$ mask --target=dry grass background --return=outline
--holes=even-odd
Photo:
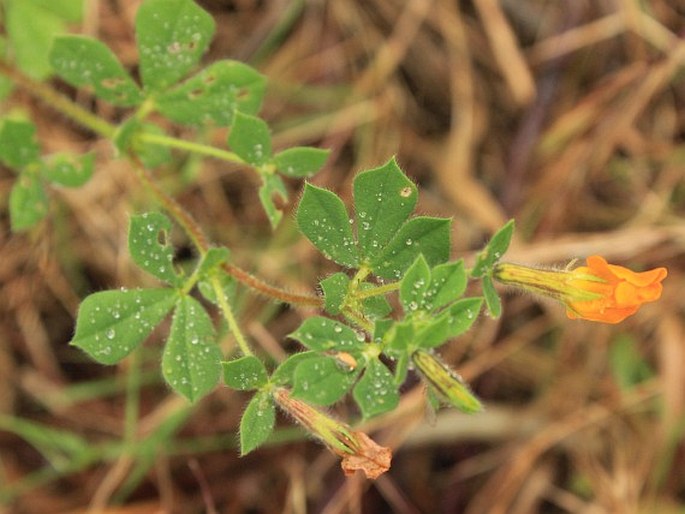
[[[255,1],[202,0],[201,4],[215,16],[219,31],[207,60],[230,57],[248,61],[268,76],[270,85],[263,116],[273,124],[275,145],[313,144],[333,149],[327,168],[313,180],[349,199],[351,179],[357,171],[384,163],[392,154],[421,187],[420,212],[454,218],[453,255],[469,258],[508,217],[516,218],[518,231],[508,258],[519,262],[561,264],[595,253],[634,268],[668,266],[663,298],[617,327],[567,320],[561,307],[522,296],[505,296],[504,316],[498,321],[483,318],[470,333],[442,349],[443,356],[463,373],[488,406],[484,413],[470,417],[450,410],[426,417],[421,389],[408,389],[398,411],[366,424],[376,440],[396,450],[392,470],[375,482],[343,477],[334,459],[321,447],[284,430],[283,441],[239,460],[235,451],[235,433],[245,396],[220,388],[191,411],[166,390],[155,373],[158,339],[148,342],[137,437],[143,439],[180,416],[182,421],[170,443],[152,449],[152,468],[119,507],[110,506],[137,463],[130,455],[115,456],[25,491],[4,508],[6,513],[101,512],[127,514],[157,512],[335,513],[364,512],[501,514],[556,513],[676,513],[685,511],[685,366],[683,285],[685,233],[685,4],[671,0],[483,0]],[[145,284],[148,280],[130,264],[125,243],[128,214],[150,207],[151,198],[138,189],[125,162],[112,159],[111,148],[18,91],[4,107],[32,111],[46,150],[96,148],[100,163],[93,181],[77,192],[55,191],[51,219],[33,234],[11,236],[4,211],[0,221],[0,413],[33,420],[85,437],[93,444],[124,436],[126,364],[106,369],[67,347],[79,298],[96,289]],[[177,169],[160,172],[161,183],[191,211],[216,241],[230,246],[238,263],[272,281],[296,290],[309,291],[330,268],[296,232],[291,218],[272,235],[258,205],[254,180],[246,171],[215,162],[197,162],[179,157]],[[281,308],[246,293],[241,296],[241,320],[257,346],[277,360],[295,347],[283,337],[311,312]],[[92,1],[82,30],[104,39],[131,68],[136,62],[132,23],[138,1]],[[0,431],[0,489],[11,486],[47,463],[29,444]],[[81,95],[77,99],[113,120],[122,114]],[[13,176],[1,170],[0,195],[4,207]],[[340,415],[356,415],[341,405]],[[292,181],[293,199],[301,185]]]

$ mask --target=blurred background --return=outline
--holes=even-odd
[[[672,0],[468,0],[292,0],[206,0],[198,2],[215,17],[218,32],[205,61],[232,57],[250,63],[269,78],[263,117],[271,123],[276,148],[307,144],[333,150],[325,169],[312,180],[349,200],[354,173],[385,163],[392,155],[420,188],[419,212],[453,218],[452,256],[472,262],[473,255],[506,220],[515,217],[518,231],[506,259],[520,263],[561,266],[594,253],[638,271],[663,265],[669,269],[662,298],[617,326],[567,320],[562,306],[526,296],[504,295],[504,315],[497,321],[483,316],[470,332],[442,348],[440,354],[468,380],[487,406],[485,412],[470,416],[451,410],[428,414],[421,384],[408,385],[399,409],[362,426],[380,443],[395,449],[392,470],[374,482],[343,476],[336,459],[283,418],[271,444],[241,459],[236,452],[238,422],[248,396],[221,387],[194,407],[167,391],[157,369],[163,333],[148,340],[140,372],[130,373],[131,363],[104,368],[68,346],[80,298],[99,289],[155,284],[131,263],[125,247],[129,214],[153,208],[152,198],[139,188],[125,161],[114,159],[111,147],[18,90],[2,102],[3,113],[21,110],[33,116],[45,152],[96,150],[97,171],[88,185],[75,191],[53,190],[50,219],[30,234],[11,235],[6,209],[13,173],[0,168],[0,512],[12,513],[281,513],[675,513],[685,513],[685,370],[683,273],[685,264],[685,3]],[[173,166],[157,171],[162,186],[192,213],[215,242],[229,246],[238,265],[288,289],[310,293],[327,273],[335,271],[298,232],[290,215],[273,234],[257,199],[257,182],[249,170],[178,154]],[[314,311],[283,307],[239,289],[240,322],[260,351],[278,361],[298,347],[284,337]],[[82,20],[70,29],[102,38],[134,73],[137,61],[133,29],[136,0],[89,0]],[[55,81],[56,88],[116,123],[123,113]],[[195,257],[179,230],[175,241],[180,261]],[[358,419],[355,409],[346,403],[335,408],[341,419]],[[200,134],[216,145],[224,145],[226,133]],[[290,213],[303,184],[292,180]],[[176,136],[199,137],[170,126]]]

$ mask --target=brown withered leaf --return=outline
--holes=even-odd
[[[346,476],[353,474],[358,470],[362,470],[367,478],[371,479],[375,479],[390,469],[392,453],[389,448],[380,446],[363,432],[353,432],[356,444],[355,446],[357,451],[353,454],[342,454],[341,466]]]

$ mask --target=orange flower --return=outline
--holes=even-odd
[[[503,283],[555,298],[566,305],[568,317],[572,319],[583,319],[608,323],[618,323],[636,312],[643,303],[655,301],[661,296],[663,279],[667,276],[667,269],[662,267],[640,273],[634,272],[624,267],[610,264],[601,256],[592,256],[587,259],[587,265],[578,267],[572,270],[543,270],[507,263],[501,263],[495,267],[493,276]]]
[[[567,303],[567,314],[569,318],[574,319],[579,318],[608,323],[617,323],[636,312],[643,303],[655,301],[660,298],[662,290],[662,281],[667,275],[667,269],[662,267],[639,273],[634,272],[624,267],[608,264],[606,260],[599,256],[592,256],[587,259],[587,266],[581,266],[571,271],[580,278],[584,275],[597,277],[600,281],[579,279],[579,286],[582,284],[586,290],[599,294],[598,298]]]

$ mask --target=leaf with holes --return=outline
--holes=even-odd
[[[248,404],[241,419],[240,426],[240,447],[241,457],[252,451],[261,445],[267,440],[273,429],[275,422],[275,408],[270,393],[266,391],[256,393]]]
[[[122,106],[131,106],[140,104],[143,99],[141,90],[124,68],[112,51],[102,42],[88,37],[75,35],[66,35],[55,38],[49,57],[51,65],[60,77],[73,86],[92,89],[96,96],[115,105]]]
[[[340,198],[332,192],[306,183],[304,193],[300,201],[296,216],[301,232],[322,252],[325,257],[347,267],[356,267],[359,262],[358,250],[352,233],[346,208]]]
[[[48,199],[42,183],[34,166],[30,166],[22,172],[12,187],[9,198],[9,208],[11,227],[13,232],[18,232],[30,229],[46,216],[48,211]]]
[[[132,216],[130,222],[128,240],[129,251],[136,264],[151,274],[163,281],[177,287],[183,284],[183,278],[176,273],[173,264],[173,249],[168,240],[172,224],[168,217],[161,213],[152,212]]]
[[[147,90],[160,91],[174,84],[188,73],[199,61],[209,44],[215,30],[213,18],[191,0],[147,0],[141,4],[136,15],[135,24],[136,37],[140,63],[140,71],[143,84]]]
[[[173,289],[144,289],[142,290],[115,290],[99,292],[88,296],[80,305],[76,322],[75,334],[70,344],[80,348],[86,352],[95,360],[103,364],[115,364],[125,357],[145,339],[170,311],[178,297]]]
[[[272,228],[277,227],[281,220],[283,215],[283,211],[276,206],[276,201],[287,202],[288,196],[286,186],[280,177],[274,174],[262,173],[262,184],[259,190],[258,195],[263,208],[268,218]]]
[[[406,222],[384,248],[370,263],[371,267],[375,274],[383,278],[398,280],[419,255],[423,254],[427,263],[431,266],[444,262],[449,257],[450,245],[450,228],[451,220],[446,218],[422,217],[417,217]]]
[[[381,167],[359,173],[355,178],[353,185],[357,232],[357,236],[362,253],[367,259],[378,255],[406,221],[416,205],[418,196],[416,186],[406,177],[393,158]]]
[[[268,381],[268,377],[267,372],[261,360],[256,357],[250,355],[222,363],[224,380],[225,384],[230,387],[237,390],[252,390],[257,389],[265,385]]]
[[[337,402],[347,393],[354,383],[361,368],[350,369],[340,365],[336,359],[326,356],[318,356],[302,361],[295,370],[294,377],[293,396],[305,401],[318,405],[327,406]]]
[[[36,126],[30,122],[17,120],[5,119],[0,128],[0,161],[7,166],[18,171],[25,166],[37,160],[41,151],[35,138]]]
[[[393,410],[399,403],[399,394],[394,380],[394,376],[382,362],[376,358],[372,358],[368,363],[363,375],[354,388],[353,395],[355,401],[360,408],[364,418],[369,418]]]
[[[218,126],[230,126],[233,122],[235,110],[249,114],[256,114],[260,109],[266,85],[265,77],[249,66],[236,61],[224,60],[212,64],[189,79],[158,96],[155,101],[158,110],[172,121],[183,124],[200,125],[212,122]]]
[[[82,155],[76,155],[63,153],[51,155],[43,170],[43,175],[45,179],[53,183],[67,187],[79,187],[85,184],[92,177],[95,160],[95,154],[92,152]]]
[[[221,372],[221,355],[216,340],[214,328],[208,314],[199,302],[190,296],[184,296],[177,302],[170,330],[169,337],[165,346],[162,361],[162,372],[167,383],[177,392],[193,403],[208,393],[218,382]]]
[[[233,151],[242,159],[246,162],[254,166],[260,166],[268,162],[271,158],[272,154],[271,137],[269,128],[265,121],[257,117],[240,112],[236,112],[232,127],[228,139],[228,144]]]
[[[308,147],[293,147],[282,151],[274,155],[273,162],[279,172],[290,177],[299,178],[310,177],[319,171],[325,163],[330,153],[330,150]]]

